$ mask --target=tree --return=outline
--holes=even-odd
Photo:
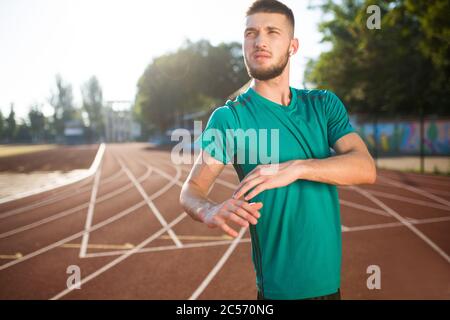
[[[84,85],[81,90],[83,98],[83,108],[88,115],[89,122],[89,126],[92,132],[95,139],[103,138],[105,133],[104,131],[105,129],[103,117],[103,101],[102,90],[98,80],[95,76],[92,76]]]
[[[26,143],[30,143],[32,140],[31,131],[30,133],[30,128],[24,121],[18,125],[17,128],[16,132],[15,139],[17,142]]]
[[[12,142],[14,140],[16,132],[16,124],[14,108],[14,104],[12,102],[11,105],[9,116],[6,120],[6,135],[8,142]]]
[[[404,5],[405,9],[417,18],[421,28],[420,50],[424,53],[424,55],[432,59],[434,65],[439,67],[446,68],[448,75],[448,69],[450,66],[450,46],[449,48],[450,30],[449,16],[450,8],[450,2],[446,0],[429,0],[425,1],[409,0],[405,0]]]
[[[4,130],[4,120],[3,115],[0,109],[0,143],[3,138]]]
[[[41,111],[41,107],[37,104],[33,105],[32,105],[28,114],[29,119],[30,123],[30,127],[29,129],[32,141],[33,142],[38,142],[43,140],[45,133],[45,128],[46,120],[44,115]]]
[[[393,0],[344,0],[337,4],[333,1],[329,0],[318,6],[332,18],[321,23],[319,27],[324,36],[323,41],[332,43],[331,51],[322,53],[316,61],[310,61],[305,72],[305,79],[316,86],[333,90],[343,99],[352,111],[389,115],[398,114],[419,114],[426,110],[440,114],[450,114],[448,109],[450,86],[448,69],[441,67],[448,62],[448,55],[442,54],[448,52],[448,38],[443,35],[448,34],[449,20],[443,18],[444,12],[437,14],[436,9],[448,6],[443,4],[444,0],[425,1]],[[381,29],[368,29],[365,22],[368,18],[367,7],[375,4],[381,9]],[[438,24],[439,28],[430,27],[431,31],[427,31],[428,24]],[[441,27],[444,31],[438,36],[430,36],[436,34]],[[433,54],[439,47],[438,58]],[[435,21],[436,16],[441,17]]]
[[[139,80],[134,110],[137,117],[146,125],[157,129],[161,134],[174,125],[180,117],[186,113],[209,109],[219,104],[223,104],[228,96],[249,80],[242,57],[241,45],[237,43],[221,44],[213,46],[207,41],[203,40],[193,43],[187,40],[180,49],[173,53],[169,53],[156,58],[146,69]]]
[[[56,82],[56,92],[52,92],[49,102],[54,108],[54,116],[53,123],[55,131],[57,137],[62,137],[64,134],[65,121],[66,122],[70,120],[79,119],[80,116],[73,104],[73,99],[72,86],[64,81],[59,74],[55,76]]]
[[[426,58],[430,59],[433,66],[429,84],[431,93],[428,100],[428,105],[433,105],[440,106],[445,109],[438,112],[443,113],[450,114],[448,110],[450,87],[450,21],[449,17],[450,7],[450,2],[447,0],[424,0],[420,1],[414,0],[405,0],[404,9],[417,19],[420,26],[420,38],[418,42],[419,49]]]

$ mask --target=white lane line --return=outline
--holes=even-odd
[[[82,180],[90,177],[94,175],[103,156],[105,149],[105,144],[102,143],[99,147],[95,158],[91,166],[87,171],[80,174],[63,182],[59,182],[48,185],[47,186],[34,189],[19,193],[0,199],[0,204],[28,197],[34,195],[72,184],[78,182]]]
[[[400,222],[394,222],[392,223],[387,223],[368,225],[359,226],[351,227],[347,227],[347,230],[343,231],[344,232],[364,231],[369,230],[378,229],[382,229],[394,227],[404,227],[404,224]],[[450,217],[446,216],[446,217],[431,218],[423,219],[417,219],[409,220],[410,223],[415,225],[433,223],[450,221]]]
[[[126,243],[121,245],[117,244],[95,244],[89,243],[88,246],[89,249],[95,249],[106,250],[110,249],[117,250],[125,250],[134,248],[134,245],[130,243]],[[79,249],[82,245],[78,243],[69,243],[61,246],[61,248],[75,249]],[[86,253],[87,257],[88,253]]]
[[[68,209],[45,218],[34,222],[11,230],[0,234],[0,239],[8,237],[37,227],[50,222],[61,218],[77,212],[84,209],[88,207],[88,203],[85,203],[69,209]],[[133,184],[130,183],[122,187],[106,194],[102,196],[97,199],[96,204],[101,203],[111,198],[124,192],[129,189],[133,188]],[[146,166],[148,167],[147,171],[143,176],[139,178],[139,181],[143,181],[148,178],[152,171],[150,170],[153,168]]]
[[[162,234],[169,230],[172,226],[176,224],[188,215],[184,212],[181,214],[169,224],[165,226],[161,229],[149,237],[134,248],[126,251],[126,252],[117,258],[102,267],[81,280],[80,284],[81,286],[95,278],[118,264],[127,258],[153,241],[157,238]],[[63,297],[72,291],[73,289],[67,288],[56,295],[49,300],[57,300]]]
[[[30,259],[46,252],[52,249],[60,246],[81,236],[84,232],[84,230],[81,231],[63,239],[53,243],[26,255],[21,258],[2,265],[0,267],[0,271],[8,268],[22,262],[26,261]],[[142,201],[118,213],[107,219],[92,226],[89,232],[92,232],[109,224],[124,217],[138,209],[145,206],[146,202]],[[150,196],[150,200],[153,200],[163,194],[174,185],[179,181],[173,178],[159,190]]]
[[[91,188],[90,186],[86,186],[78,189],[76,191],[72,190],[65,190],[49,197],[43,200],[35,202],[29,205],[24,206],[4,212],[0,216],[0,220],[8,217],[26,212],[31,213],[29,210],[37,208],[63,200],[72,197],[74,193],[78,195],[90,190]],[[120,169],[118,172],[102,181],[102,185],[109,183],[113,181],[123,173]],[[83,184],[87,184],[90,179],[86,179],[86,182],[83,182]],[[66,193],[70,193],[66,195]]]
[[[427,186],[422,186],[420,189],[427,192],[434,194],[439,195],[450,197],[450,192],[445,191],[431,188]],[[389,183],[380,181],[377,181],[377,184],[381,186],[393,186]],[[447,187],[450,188],[450,181]]]
[[[426,188],[422,190],[435,194],[444,196],[449,197],[450,197],[450,192],[439,190],[430,188]],[[450,186],[449,187],[450,189]]]
[[[388,193],[374,190],[363,189],[366,191],[372,194],[373,195],[380,196],[382,197],[400,201],[423,206],[428,207],[430,207],[443,210],[450,211],[450,207],[432,202],[420,200]],[[351,189],[351,187],[347,186],[346,185],[345,189]]]
[[[421,205],[421,206],[434,208],[447,211],[450,211],[450,207],[432,202],[420,200],[412,198],[396,195],[384,192],[372,190],[365,190],[374,195],[377,195],[382,197],[400,201],[405,202],[412,204]]]
[[[370,193],[360,188],[355,186],[351,186],[352,189],[363,195],[376,204],[386,211],[403,224],[409,229],[416,235],[426,243],[449,263],[450,263],[450,256],[446,253],[430,239],[407,220],[395,211],[389,207]]]
[[[429,178],[434,179],[433,177],[428,177],[421,174],[416,174],[409,172],[408,174],[407,172],[408,178],[409,179],[415,180],[413,181],[418,184],[422,183],[429,184],[435,184],[433,185],[448,187],[449,183],[450,182],[445,181],[441,181],[429,180]],[[395,180],[393,181],[402,182],[395,178],[394,178],[390,177],[390,179]],[[416,177],[411,177],[411,175],[416,175]],[[389,177],[383,174],[382,176],[385,177]],[[440,179],[442,180],[446,179],[445,177],[444,179]]]
[[[171,176],[171,175],[164,171],[160,169],[155,166],[154,168],[152,169],[160,175],[169,180],[173,180],[175,178]],[[174,183],[180,187],[181,189],[183,186],[184,181],[180,180],[181,173],[180,168],[176,167],[172,165],[175,169],[176,170],[176,174],[178,178]],[[144,165],[146,164],[146,162],[141,160],[137,159],[137,161]],[[208,195],[209,193],[211,191],[208,191]]]
[[[206,288],[213,279],[217,274],[229,258],[234,251],[237,246],[248,228],[241,228],[241,229],[238,235],[232,242],[228,249],[210,272],[199,286],[194,292],[188,300],[196,300]]]
[[[196,243],[192,243],[184,244],[182,248],[172,245],[154,247],[144,248],[135,253],[142,253],[157,252],[171,250],[178,250],[182,249],[195,248],[216,246],[227,245],[233,242],[233,240],[221,240],[219,241],[212,241]],[[109,256],[120,255],[126,252],[126,250],[119,250],[115,251],[102,252],[90,253],[86,254],[86,258],[93,258]],[[241,243],[246,243],[251,242],[251,238],[244,238],[239,241]]]
[[[32,258],[47,252],[68,242],[78,238],[82,236],[85,230],[83,230],[74,234],[44,247],[35,251],[25,255],[21,258],[11,262],[4,264],[0,266],[0,271],[4,270],[17,264],[28,260]],[[145,206],[145,201],[142,201],[130,207],[101,222],[91,227],[90,232],[92,232],[121,218],[131,213],[140,208]]]
[[[388,217],[392,217],[389,214],[379,209],[374,208],[363,205],[349,201],[340,199],[340,203],[343,205],[357,209],[369,212],[375,214]]]
[[[192,243],[184,244],[182,248],[172,245],[143,248],[135,253],[144,253],[183,249],[192,248],[205,247],[225,245],[232,243],[233,240],[219,240],[217,241],[209,241],[196,243]],[[342,232],[353,232],[370,230],[377,229],[384,229],[394,227],[405,227],[401,222],[394,222],[392,223],[385,223],[350,227],[342,225]],[[450,221],[450,217],[446,216],[444,217],[421,219],[415,219],[409,221],[413,224],[425,224]],[[86,254],[86,258],[93,258],[111,256],[120,255],[126,252],[128,250],[118,250],[114,251],[101,252],[89,253]],[[240,240],[240,243],[244,243],[251,242],[251,238],[244,238]]]
[[[50,222],[80,211],[83,209],[88,207],[88,203],[85,203],[64,211],[58,213],[42,219],[26,225],[18,227],[14,229],[4,232],[0,234],[0,239],[6,238],[19,233],[32,229]]]
[[[88,242],[89,236],[89,230],[92,224],[93,217],[96,200],[99,184],[101,174],[101,170],[100,167],[95,176],[95,178],[92,189],[89,205],[85,224],[85,231],[83,234],[80,250],[79,255],[80,259],[81,258],[85,257],[87,249]]]
[[[134,185],[145,201],[147,205],[163,227],[167,227],[167,222],[151,200],[149,198],[146,192],[128,168],[120,158],[117,158],[122,168]],[[170,227],[167,231],[169,235],[178,247],[182,247],[183,245],[176,235]],[[177,175],[175,179],[178,181],[181,174],[179,170],[177,170]]]
[[[117,258],[83,279],[80,284],[80,286],[100,275],[124,260],[136,252],[137,252],[166,232],[174,225],[179,222],[188,215],[184,212],[180,215],[169,224],[165,226],[134,248],[128,251]],[[51,298],[51,300],[56,300],[61,298],[66,295],[72,291],[72,289],[66,289]],[[181,172],[177,167],[177,177],[169,177],[172,185],[176,183],[180,185],[179,179]],[[169,189],[163,190],[164,188],[158,191],[164,193]],[[143,200],[142,203],[146,203]]]
[[[383,181],[383,180],[390,184],[395,186],[399,188],[405,189],[412,192],[416,193],[433,200],[449,207],[450,207],[450,201],[446,201],[448,200],[442,198],[423,190],[413,186],[398,182],[389,178],[380,176],[379,178]],[[449,185],[450,187],[450,182]]]

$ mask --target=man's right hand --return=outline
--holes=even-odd
[[[220,227],[224,232],[233,237],[238,237],[238,232],[228,225],[230,221],[242,227],[248,227],[249,223],[256,225],[261,215],[259,211],[263,206],[262,202],[249,203],[245,201],[232,198],[221,203],[213,206],[205,210],[203,214],[203,221],[208,227],[213,228]]]

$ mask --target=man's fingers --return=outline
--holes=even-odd
[[[248,191],[253,188],[257,185],[265,181],[265,178],[263,177],[257,177],[254,179],[249,180],[240,187],[238,187],[235,193],[234,198],[238,199],[242,196]]]
[[[263,206],[262,202],[250,203],[243,201],[241,201],[240,206],[248,212],[250,212],[254,217],[259,218],[260,218],[261,214],[259,211]]]
[[[251,180],[258,177],[259,175],[257,170],[258,168],[258,166],[253,169],[253,170],[248,173],[246,177],[239,183],[236,189],[235,193],[246,183]],[[238,199],[237,197],[236,199]]]
[[[237,232],[226,224],[227,223],[223,223],[222,225],[221,223],[221,227],[224,232],[231,236],[235,238],[238,236],[238,232]]]
[[[233,222],[242,227],[247,227],[249,226],[249,222],[245,220],[236,214],[234,213],[230,213],[229,217],[228,215],[228,220]]]
[[[260,184],[248,194],[245,198],[245,200],[249,201],[250,200],[257,195],[262,192],[266,190],[267,188],[267,184]]]
[[[253,224],[257,224],[257,219],[251,214],[253,213],[248,213],[247,211],[240,207],[236,206],[234,208],[234,212],[239,216]]]
[[[214,225],[220,227],[224,232],[233,237],[237,237],[238,233],[227,224],[228,221],[231,221],[241,227],[247,228],[250,224],[248,223],[257,224],[257,220],[261,215],[258,210],[262,208],[263,204],[260,202],[254,203],[250,203],[240,200],[232,200],[225,203],[225,205],[215,217],[214,221]]]

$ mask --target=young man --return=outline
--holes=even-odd
[[[203,148],[181,190],[180,201],[188,214],[210,227],[218,227],[233,237],[239,236],[233,225],[250,228],[252,243],[252,255],[255,271],[259,299],[340,299],[341,241],[340,208],[336,185],[371,184],[375,182],[376,174],[374,163],[364,143],[351,127],[345,107],[333,92],[322,90],[299,90],[289,86],[289,58],[298,51],[298,39],[294,38],[294,17],[292,11],[282,3],[272,0],[260,0],[253,3],[247,12],[243,46],[245,63],[249,74],[253,79],[251,86],[247,91],[213,112],[201,137],[196,142]],[[233,142],[231,149],[224,145],[234,141],[236,136],[225,135],[228,129],[253,129],[278,130],[277,161],[262,165],[259,145],[240,145]],[[220,203],[215,203],[207,198],[207,193],[226,163],[237,158],[239,152],[256,155],[256,163],[247,160],[252,157],[246,157],[244,162],[232,162],[241,182],[232,198]],[[205,138],[205,133],[212,129],[223,133],[223,141]],[[211,145],[222,145],[223,149],[209,152]],[[267,170],[275,164],[279,164],[276,170]],[[332,156],[329,148],[335,149],[336,155]]]

